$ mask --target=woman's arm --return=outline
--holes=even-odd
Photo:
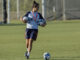
[[[20,21],[24,22],[22,23],[27,23],[27,20],[23,19],[23,17],[20,17]]]
[[[44,24],[39,25],[41,26],[44,27],[47,25],[46,20],[45,20]]]
[[[40,26],[45,27],[47,25],[46,21],[40,13],[39,14],[39,19],[43,19],[44,23],[45,24],[41,24]]]

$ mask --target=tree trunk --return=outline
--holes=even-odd
[[[5,0],[3,0],[3,23],[6,24],[7,22],[7,9],[6,4],[7,6],[7,1]]]

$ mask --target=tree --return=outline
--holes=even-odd
[[[7,6],[6,8],[7,1],[5,0],[3,0],[3,23],[6,24],[7,22]]]

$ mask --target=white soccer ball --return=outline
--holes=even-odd
[[[29,20],[27,19],[29,18],[24,16],[23,19],[25,21]]]
[[[49,60],[50,58],[50,54],[47,52],[46,51],[43,55],[44,60]]]
[[[39,25],[42,25],[46,23],[47,22],[43,19],[39,19],[38,22]]]

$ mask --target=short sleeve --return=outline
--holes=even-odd
[[[29,12],[27,12],[24,16],[28,17],[29,13],[30,15],[30,10]]]
[[[38,13],[39,15],[39,19],[44,19],[40,13]]]

